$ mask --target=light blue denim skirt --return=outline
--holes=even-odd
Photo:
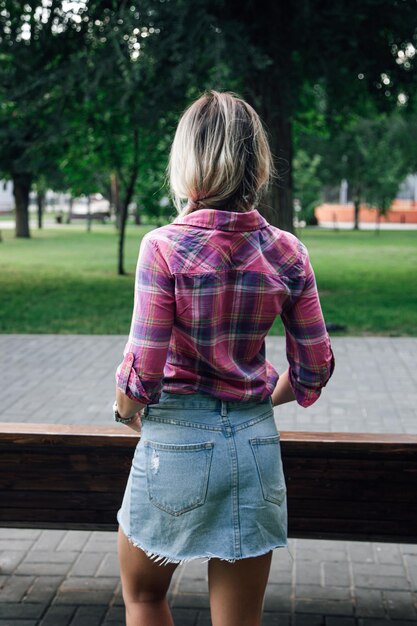
[[[121,506],[117,513],[117,520],[128,539],[161,565],[169,562],[180,563],[199,558],[217,558],[233,562],[240,559],[262,555],[275,548],[288,546],[286,486],[281,456],[280,435],[275,424],[271,397],[255,402],[223,401],[205,393],[175,394],[162,391],[160,403],[146,406],[142,421],[142,435],[135,449],[130,472]]]

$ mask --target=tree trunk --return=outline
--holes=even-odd
[[[87,232],[91,232],[92,215],[91,214],[91,198],[89,194],[87,197]]]
[[[275,167],[277,171],[277,175],[272,181],[267,197],[267,203],[266,216],[269,222],[279,228],[290,232],[294,232],[293,216],[293,193],[292,170],[292,128],[290,119],[280,107],[278,106],[273,115],[271,121],[264,117],[270,136],[270,143],[272,152],[274,156]]]
[[[243,12],[248,34],[256,49],[272,61],[261,68],[251,67],[244,79],[251,102],[266,126],[277,175],[273,180],[266,201],[268,207],[263,207],[265,216],[270,223],[286,231],[294,232],[293,217],[294,213],[293,200],[292,157],[292,117],[295,106],[297,91],[293,76],[293,54],[292,49],[294,45],[292,27],[295,9],[291,3],[265,3],[261,8],[257,3],[235,2],[225,3],[231,19]]]
[[[115,215],[115,219],[116,229],[120,230],[122,219],[123,208],[120,203],[119,182],[119,178],[116,172],[111,173],[111,204],[113,207]]]
[[[132,199],[138,174],[139,146],[139,132],[136,127],[133,131],[133,159],[130,174],[129,181],[127,185],[123,204],[120,208],[119,235],[118,258],[118,275],[126,275],[124,267],[124,252],[125,230],[129,205]]]
[[[139,226],[140,224],[141,226],[141,217],[140,210],[139,206],[136,206],[135,214],[134,217],[135,221],[135,225]]]
[[[354,230],[359,230],[359,219],[360,203],[360,199],[358,198],[357,197],[354,201]]]
[[[292,127],[289,101],[291,96],[286,91],[285,79],[279,79],[280,75],[278,69],[273,76],[268,75],[257,78],[251,83],[250,89],[252,102],[266,126],[271,150],[273,156],[276,174],[273,178],[265,200],[261,205],[262,213],[271,224],[289,232],[294,232],[293,184],[292,175]],[[279,84],[279,90],[275,86]]]
[[[37,205],[38,229],[42,229],[43,225],[43,212],[44,208],[45,192],[37,190]]]
[[[74,197],[70,196],[68,204],[68,211],[66,223],[69,224],[71,223],[72,217],[73,202],[73,198]]]
[[[29,221],[29,196],[32,180],[32,176],[29,174],[15,174],[13,177],[13,193],[15,201],[16,229],[15,233],[16,237],[22,237],[29,238],[30,236]]]
[[[124,267],[124,253],[125,231],[126,223],[128,207],[128,202],[124,202],[120,215],[119,230],[118,255],[118,275],[125,275],[126,273]]]

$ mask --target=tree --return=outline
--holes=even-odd
[[[367,128],[364,134],[364,141],[368,140],[373,143],[372,157],[369,161],[366,171],[366,202],[377,209],[378,223],[380,216],[386,214],[395,198],[401,183],[411,171],[411,165],[404,147],[402,140],[406,133],[408,125],[406,121],[398,115],[392,115],[379,120],[373,120],[372,126]]]
[[[71,189],[79,180],[91,191],[105,189],[109,196],[111,178],[118,185],[119,243],[119,273],[123,273],[123,241],[128,208],[134,198],[142,199],[149,189],[159,189],[156,176],[151,184],[143,178],[149,163],[161,162],[156,171],[162,175],[168,145],[178,116],[185,104],[206,88],[229,89],[240,92],[258,109],[268,128],[279,176],[273,183],[268,201],[271,223],[292,231],[293,155],[298,149],[299,120],[305,119],[313,105],[305,96],[319,88],[322,109],[320,115],[332,135],[348,126],[354,117],[366,117],[368,110],[389,111],[403,98],[412,106],[416,76],[414,70],[416,33],[414,0],[368,0],[347,2],[340,0],[304,0],[298,4],[225,0],[166,1],[142,0],[140,9],[124,0],[90,0],[84,3],[67,3],[57,0],[22,3],[12,0],[0,0],[0,170],[15,180],[17,235],[28,236],[27,203],[30,185],[58,163]]]
[[[172,96],[167,87],[169,83],[162,80],[164,73],[148,49],[147,39],[155,33],[152,14],[144,6],[140,14],[124,2],[117,9],[109,9],[88,17],[91,25],[89,41],[84,49],[86,68],[79,82],[79,89],[82,94],[81,101],[73,106],[72,141],[68,148],[63,166],[72,189],[75,181],[85,178],[89,185],[94,182],[111,193],[115,207],[119,237],[118,248],[118,274],[124,275],[124,245],[126,224],[129,208],[137,191],[138,178],[146,147],[157,142],[157,133],[163,131],[161,120]]]
[[[405,94],[412,97],[416,81],[414,47],[416,40],[415,0],[350,0],[305,0],[296,3],[241,0],[217,0],[213,9],[216,29],[215,36],[224,40],[226,46],[227,62],[235,75],[241,75],[244,86],[244,93],[260,112],[270,132],[272,148],[281,171],[283,162],[287,164],[287,170],[273,186],[269,201],[273,210],[272,217],[276,224],[288,230],[292,230],[292,193],[293,121],[302,110],[300,97],[304,84],[320,85],[325,95],[327,123],[342,127],[353,111],[363,116],[370,98],[379,110],[395,109],[398,97]]]
[[[29,193],[33,182],[55,164],[60,154],[66,132],[66,103],[72,90],[76,88],[76,72],[69,71],[70,62],[74,63],[80,47],[80,34],[85,28],[76,8],[63,8],[64,3],[53,0],[48,6],[40,0],[23,3],[16,0],[0,0],[0,170],[13,181],[16,210],[16,237],[30,237],[28,213]]]
[[[73,105],[72,142],[67,151],[65,162],[69,179],[81,177],[83,171],[93,172],[103,180],[112,181],[119,234],[118,257],[118,274],[124,274],[124,237],[129,205],[135,197],[141,198],[161,187],[170,143],[179,112],[184,106],[188,95],[193,96],[199,89],[195,86],[199,80],[206,85],[212,72],[216,52],[210,46],[211,34],[207,18],[199,8],[185,2],[178,3],[174,14],[172,4],[144,0],[140,12],[126,2],[112,3],[103,11],[100,3],[87,5],[84,18],[89,24],[88,36],[83,49],[84,69],[79,78],[78,88],[82,94],[81,102]],[[199,26],[206,25],[205,35],[199,39],[195,26],[196,20]],[[201,55],[189,54],[200,45]],[[150,166],[155,166],[151,178],[147,173]],[[216,68],[217,77],[224,70]]]
[[[359,229],[359,212],[361,203],[367,203],[376,207],[381,215],[387,211],[396,195],[401,182],[410,171],[410,162],[404,146],[404,138],[407,133],[407,121],[397,112],[390,115],[384,114],[370,118],[353,118],[346,128],[328,135],[326,139],[321,141],[317,138],[314,144],[315,150],[319,149],[322,156],[321,181],[326,184],[338,184],[343,179],[347,179],[354,206],[354,228]]]
[[[299,200],[301,206],[302,214],[307,224],[312,225],[317,224],[314,214],[315,207],[319,204],[322,190],[319,170],[322,158],[318,153],[311,156],[305,151],[300,149],[296,154],[293,161],[294,177],[294,190],[295,198]]]

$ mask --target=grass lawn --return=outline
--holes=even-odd
[[[341,231],[337,232],[311,229],[302,233],[301,238],[308,247],[316,275],[323,311],[327,322],[341,323],[347,326],[347,333],[341,334],[359,335],[417,336],[417,231],[395,231],[381,230],[378,235],[373,231]]]
[[[0,291],[1,295],[0,318],[0,333],[57,333],[128,334],[132,310],[134,271],[141,237],[154,226],[128,226],[126,244],[126,268],[130,275],[120,278],[116,274],[117,237],[113,226],[93,224],[93,231],[89,234],[78,226],[64,226],[42,231],[32,229],[32,240],[14,239],[13,231],[3,230],[3,241],[0,245]],[[348,335],[417,335],[417,231],[381,231],[379,235],[369,231],[325,231],[312,229],[303,231],[300,236],[308,248],[315,270],[326,321],[346,325]],[[280,319],[275,322],[271,334],[283,334]]]

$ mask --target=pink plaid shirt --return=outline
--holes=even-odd
[[[244,213],[202,208],[148,233],[142,239],[137,263],[133,314],[129,337],[124,350],[124,358],[116,373],[117,387],[130,398],[145,404],[158,403],[162,391],[182,394],[207,393],[224,400],[260,400],[272,394],[280,375],[265,356],[265,338],[277,315],[281,316],[285,329],[290,382],[298,403],[306,408],[316,400],[334,370],[334,359],[319,300],[314,273],[305,247],[294,235],[270,225],[256,209]]]

